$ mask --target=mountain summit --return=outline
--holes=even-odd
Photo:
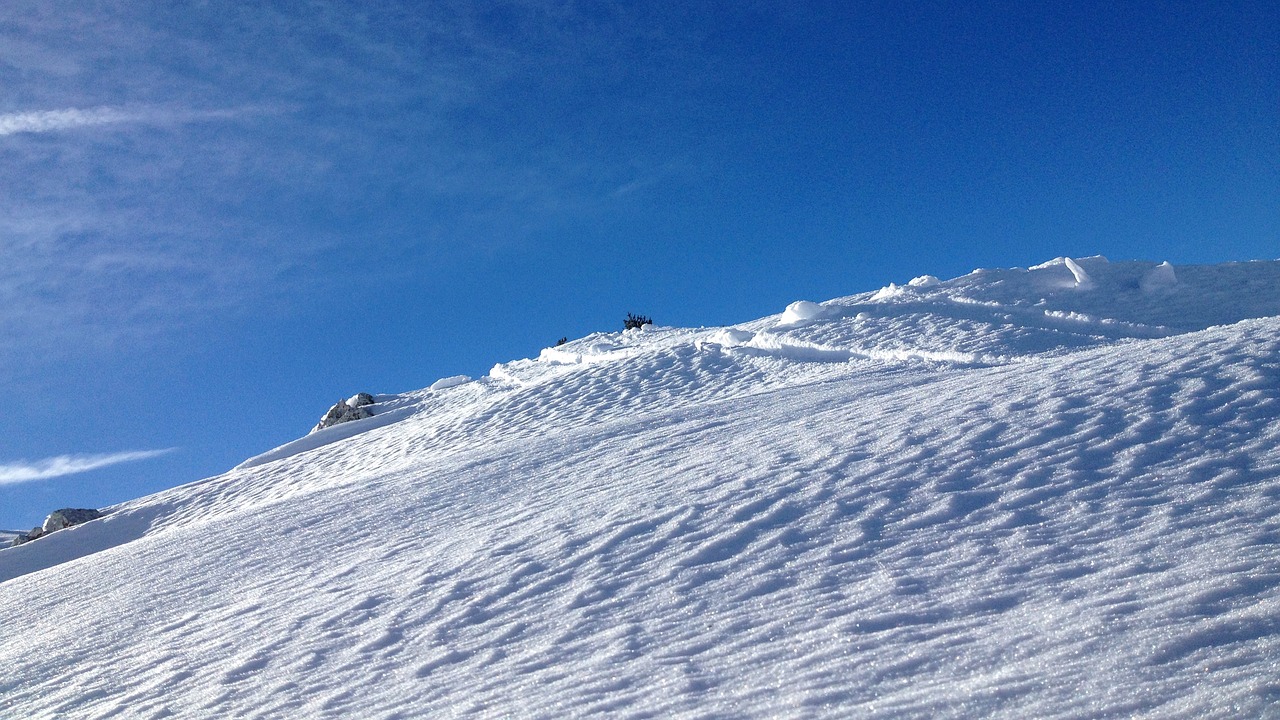
[[[0,715],[8,717],[758,717],[1259,717],[1280,711],[1280,261],[1198,266],[1061,258],[1030,269],[980,270],[945,282],[930,276],[827,302],[799,300],[770,317],[719,328],[646,327],[570,340],[533,358],[498,364],[482,379],[447,378],[417,392],[371,396],[370,416],[320,429],[217,476],[106,509],[106,516],[0,552]]]

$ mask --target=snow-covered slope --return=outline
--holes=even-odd
[[[374,417],[321,430],[222,475],[118,506],[109,516],[0,553],[0,716],[29,717],[744,717],[1280,717],[1280,262],[1173,268],[1092,258],[885,288],[726,328],[658,328],[597,334],[494,369],[484,378],[379,398]]]

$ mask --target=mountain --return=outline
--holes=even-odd
[[[1030,269],[980,270],[945,282],[931,277],[822,303],[796,302],[777,315],[725,328],[654,328],[595,334],[492,369],[483,379],[448,378],[422,391],[376,396],[372,417],[321,429],[215,477],[109,508],[108,516],[0,552],[0,716],[9,717],[821,717],[1280,717],[1280,261],[1196,266],[1062,258]]]

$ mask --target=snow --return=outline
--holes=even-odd
[[[749,342],[755,338],[755,333],[750,331],[736,328],[725,328],[710,336],[707,342],[726,347],[734,347],[741,346]]]
[[[1176,272],[1171,264],[1166,261],[1144,274],[1139,286],[1144,292],[1151,293],[1167,292],[1175,288],[1177,284]]]
[[[787,306],[778,323],[780,326],[787,325],[794,325],[822,317],[825,313],[824,308],[815,302],[801,300],[792,303]]]
[[[457,375],[439,379],[429,386],[429,390],[437,391],[455,387],[470,382],[471,378],[465,375]]]
[[[1074,260],[1068,257],[1064,257],[1063,260],[1065,266],[1069,269],[1073,276],[1075,281],[1075,287],[1083,289],[1087,289],[1092,287],[1092,280],[1088,273]]]
[[[312,430],[310,434],[248,459],[239,464],[235,469],[243,469],[253,467],[315,449],[398,421],[408,416],[413,410],[405,398],[393,395],[380,395],[375,397],[377,411],[369,410],[374,416]]]
[[[876,301],[880,301],[902,296],[906,291],[904,288],[894,283],[890,283],[889,285],[881,289],[871,296],[871,300]]]
[[[205,480],[113,507],[107,516],[0,553],[0,717],[566,717],[1262,717],[1280,710],[1280,261],[1177,267],[1174,285],[1150,290],[1155,263],[1082,258],[1023,269],[992,269],[937,283],[909,283],[891,294],[864,293],[725,328],[648,328],[645,332],[599,333],[511,362],[472,382],[377,398],[378,415],[322,430]]]

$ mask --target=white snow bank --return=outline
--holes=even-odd
[[[410,401],[403,396],[391,394],[375,396],[375,401],[381,411],[369,417],[337,424],[314,430],[310,434],[248,459],[238,465],[234,469],[250,468],[319,448],[396,422],[403,419],[413,412]]]
[[[1058,266],[1064,266],[1069,258],[1070,260],[1078,265],[1082,263],[1093,263],[1105,265],[1110,263],[1109,259],[1102,255],[1095,255],[1086,257],[1068,258],[1064,256],[1060,256],[1045,262],[1026,268],[1031,271],[1048,269]],[[1000,272],[1000,269],[980,269],[974,271],[975,273],[982,272]]]
[[[752,340],[756,336],[753,332],[736,328],[724,328],[711,335],[706,341],[726,347],[734,347],[742,345]]]
[[[932,287],[940,284],[942,282],[935,276],[928,274],[916,277],[909,281],[908,285],[912,287],[923,288]]]
[[[871,301],[880,301],[901,296],[905,293],[905,289],[895,283],[890,283],[889,285],[879,290],[871,296]]]
[[[1156,265],[1080,260],[1095,288],[1081,293],[1065,262],[1039,269],[991,270],[908,291],[892,302],[870,303],[871,292],[828,303],[820,322],[775,329],[776,316],[731,327],[607,335],[566,346],[593,360],[566,364],[520,360],[498,366],[518,383],[479,381],[456,391],[382,400],[378,409],[410,413],[403,422],[276,463],[254,466],[128,503],[108,517],[0,554],[0,629],[0,658],[0,713],[8,717],[428,717],[1030,717],[1063,720],[1103,717],[1269,717],[1280,699],[1275,670],[1280,651],[1280,573],[1275,558],[1280,510],[1280,339],[1280,263],[1178,267],[1176,293],[1143,293],[1139,280]],[[980,353],[1017,360],[993,367],[923,360],[973,358]],[[1177,325],[1152,340],[1127,321]],[[696,343],[717,338],[741,343],[719,352],[698,352]],[[65,592],[69,578],[94,592]],[[341,437],[341,424],[314,437]],[[367,428],[386,413],[347,426]]]
[[[1,706],[9,716],[164,717],[166,708],[212,717],[564,716],[669,717],[1028,717],[1229,716],[1266,717],[1274,705],[1280,583],[1273,556],[1280,473],[1274,393],[1277,321],[1267,319],[1175,338],[1125,343],[991,369],[826,363],[805,376],[783,357],[753,364],[746,350],[711,356],[672,344],[612,366],[561,369],[546,383],[490,390],[479,404],[427,411],[366,441],[182,488],[137,505],[170,518],[169,500],[189,506],[191,521],[153,525],[153,517],[125,515],[134,527],[62,538],[94,539],[95,555],[53,541],[0,552],[0,572],[26,570],[0,587],[0,634],[0,655],[6,659]],[[74,596],[44,592],[71,577],[99,590]],[[292,484],[324,488],[301,496],[281,492]]]
[[[437,380],[428,387],[431,391],[437,391],[455,387],[470,382],[471,378],[465,375],[455,375]]]
[[[1002,364],[1009,359],[957,351],[935,351],[922,348],[905,347],[887,348],[856,346],[834,346],[805,341],[798,338],[764,333],[755,334],[738,331],[727,337],[720,331],[708,339],[708,344],[717,348],[722,347],[731,349],[735,352],[757,357],[773,357],[799,363],[843,363],[856,360],[902,363],[924,362],[980,366]],[[717,343],[717,338],[726,341]]]
[[[570,350],[559,348],[545,348],[541,350],[538,361],[543,363],[567,365],[587,365],[604,362],[611,362],[631,356],[633,351],[623,346],[604,342],[589,343],[577,350]],[[507,380],[513,377],[505,366],[496,376]],[[624,335],[632,331],[623,331]],[[511,365],[510,362],[502,365]]]
[[[539,355],[538,361],[555,364],[578,364],[582,362],[582,356],[580,353],[559,349],[561,348],[543,348]]]
[[[168,510],[164,503],[154,502],[148,506],[121,512],[110,512],[93,522],[73,526],[43,535],[37,540],[0,552],[0,584],[18,577],[75,561],[81,558],[129,543],[145,535]],[[77,592],[82,600],[89,591],[102,588],[81,587]]]

